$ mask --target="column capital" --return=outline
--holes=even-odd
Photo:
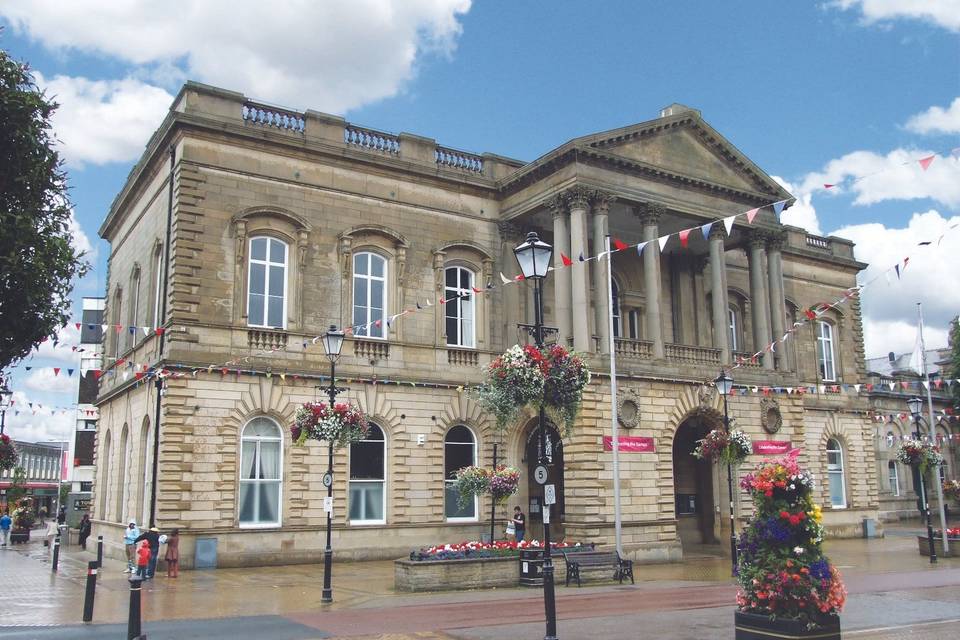
[[[576,185],[564,191],[561,195],[565,201],[569,209],[587,209],[595,191],[584,186],[580,185]]]
[[[633,207],[632,211],[635,216],[640,219],[644,225],[651,224],[655,225],[659,223],[660,219],[666,212],[666,208],[661,205],[649,202],[645,202]]]
[[[616,197],[609,193],[601,190],[593,190],[591,196],[591,201],[593,205],[593,212],[596,214],[604,215],[608,214],[610,204],[616,201]]]
[[[765,249],[767,245],[767,234],[763,231],[758,230],[749,234],[748,239],[748,245],[750,249]]]
[[[728,236],[727,232],[722,220],[716,220],[711,227],[709,235],[709,240],[719,239],[723,240],[730,236]]]
[[[774,250],[779,251],[786,245],[787,239],[786,231],[777,229],[778,230],[768,230],[766,233],[766,241],[768,250]]]
[[[565,196],[565,192],[560,192],[546,201],[546,204],[551,211],[554,217],[555,218],[569,212],[568,211],[567,206],[567,200]]]

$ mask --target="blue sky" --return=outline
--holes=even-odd
[[[108,248],[95,234],[111,202],[183,81],[192,79],[232,89],[266,102],[336,113],[367,127],[428,135],[449,146],[531,160],[573,137],[655,118],[660,108],[676,101],[701,109],[705,119],[767,172],[782,180],[799,200],[783,219],[817,233],[842,235],[858,242],[858,257],[872,264],[864,279],[913,255],[902,281],[875,285],[863,293],[868,356],[913,349],[916,302],[924,302],[930,347],[945,345],[947,321],[959,312],[960,230],[919,254],[916,242],[938,236],[960,217],[960,160],[949,155],[960,143],[960,0],[840,0],[833,2],[528,2],[449,0],[334,0],[264,9],[262,3],[226,0],[110,3],[0,0],[0,46],[30,63],[42,85],[63,104],[54,123],[68,167],[78,228],[76,244],[90,249],[95,269],[76,289],[76,296],[102,294]],[[52,376],[49,366],[76,367],[75,355],[46,349],[13,372],[19,400],[71,406],[76,382]],[[73,414],[47,416],[20,415],[13,419],[26,439],[51,437],[69,428]],[[914,161],[934,153],[940,154],[925,172]],[[840,183],[837,189],[822,190],[823,182]]]

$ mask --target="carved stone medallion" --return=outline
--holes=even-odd
[[[775,434],[782,428],[782,416],[777,400],[770,398],[762,398],[760,404],[761,424],[765,431],[770,434]]]
[[[624,428],[629,429],[637,427],[640,421],[640,403],[638,394],[632,389],[623,389],[618,395],[617,412],[618,421]]]

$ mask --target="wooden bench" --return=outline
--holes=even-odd
[[[571,579],[575,579],[579,588],[581,584],[581,571],[598,569],[605,570],[614,569],[613,579],[618,579],[621,585],[624,578],[629,577],[631,584],[635,584],[633,572],[632,561],[620,558],[617,550],[603,552],[599,551],[566,553],[563,554],[566,565],[566,582],[565,586],[569,586]]]

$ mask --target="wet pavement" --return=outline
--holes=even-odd
[[[420,594],[397,593],[393,589],[393,562],[334,563],[334,604],[320,605],[323,565],[309,565],[183,572],[174,580],[159,573],[142,590],[143,630],[150,638],[221,638],[256,637],[296,640],[349,637],[358,640],[466,640],[542,638],[544,632],[542,591],[521,588]],[[589,582],[583,588],[556,586],[559,636],[565,638],[733,638],[733,597],[736,590],[728,560],[707,550],[678,564],[636,566],[637,585]],[[917,553],[916,524],[888,525],[885,539],[826,541],[825,550],[844,575],[850,595],[842,619],[845,637],[875,640],[891,638],[935,639],[960,637],[960,558],[943,558],[934,566]],[[130,592],[123,562],[107,559],[99,575],[93,624],[80,626],[87,561],[94,556],[69,546],[62,552],[58,573],[51,573],[47,550],[36,543],[0,552],[0,639],[123,638]]]

